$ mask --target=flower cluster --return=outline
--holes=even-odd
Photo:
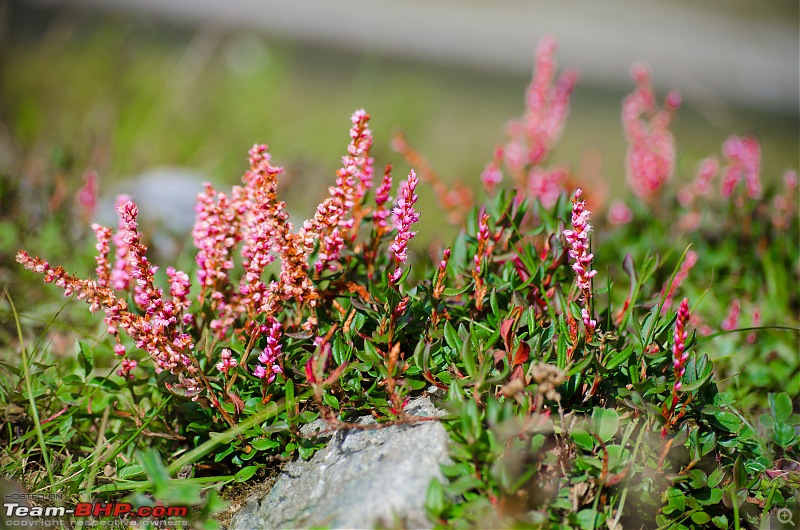
[[[556,82],[556,62],[554,57],[557,46],[555,39],[550,36],[545,36],[540,40],[536,55],[535,73],[526,95],[526,111],[521,120],[509,122],[508,127],[510,140],[506,147],[506,165],[513,171],[521,170],[526,165],[537,165],[545,159],[560,135],[569,109],[569,100],[578,78],[577,71],[570,69],[564,71]]]
[[[373,141],[372,133],[368,126],[370,116],[361,108],[352,115],[351,120],[353,125],[350,131],[351,141],[348,146],[348,154],[342,158],[343,166],[337,173],[336,186],[329,188],[330,196],[333,200],[329,206],[326,216],[330,221],[330,229],[324,233],[322,246],[315,269],[320,272],[337,260],[346,240],[350,240],[352,236],[350,233],[356,223],[353,214],[355,206],[373,185],[374,161],[370,156],[370,151]]]
[[[216,369],[223,373],[227,375],[229,371],[237,366],[238,362],[232,357],[232,353],[230,349],[225,348],[221,351],[220,356],[220,361],[215,365]]]
[[[110,247],[109,243],[112,237],[112,230],[96,223],[91,226],[96,236],[97,242],[95,246],[98,253],[95,259],[97,266],[95,270],[97,275],[97,281],[99,286],[104,287],[109,287],[111,282],[111,266],[108,257],[110,253]]]
[[[798,176],[795,171],[787,170],[784,174],[784,189],[783,193],[776,195],[773,201],[774,211],[772,219],[772,223],[779,229],[784,229],[788,228],[790,219],[793,215],[797,215],[797,208],[795,204],[797,196],[798,180]]]
[[[228,283],[230,270],[234,267],[232,256],[233,250],[242,238],[240,227],[242,212],[232,206],[230,198],[224,193],[218,193],[210,183],[206,183],[204,192],[198,194],[195,208],[196,216],[192,234],[196,249],[197,277],[201,290],[198,296],[201,300],[207,298],[211,300],[212,311],[221,310],[224,304],[224,296],[220,289]]]
[[[559,168],[548,170],[541,167],[560,136],[568,113],[570,97],[579,78],[576,70],[566,69],[556,80],[556,68],[555,53],[557,46],[556,41],[549,35],[540,40],[537,50],[534,74],[525,98],[526,110],[520,119],[510,121],[507,125],[508,142],[504,146],[495,148],[493,158],[480,177],[487,191],[491,192],[502,179],[502,164],[508,169],[520,194],[540,199],[546,207],[552,206],[560,193],[564,192],[568,176],[566,170]]]
[[[269,319],[267,323],[262,325],[262,333],[266,338],[266,344],[262,352],[258,357],[259,364],[255,369],[253,374],[260,379],[266,379],[267,383],[272,383],[278,373],[283,373],[282,367],[277,363],[281,355],[282,348],[279,341],[282,333],[281,325],[278,321],[274,319]]]
[[[730,331],[735,329],[739,327],[739,320],[741,312],[741,305],[739,299],[734,299],[729,309],[728,313],[726,317],[721,324],[721,328],[726,331]]]
[[[111,285],[114,289],[122,291],[128,288],[132,280],[130,269],[130,265],[128,259],[128,246],[125,240],[127,232],[124,222],[120,216],[118,229],[113,238],[113,242],[116,248],[115,253],[115,260],[114,267],[111,273]],[[115,208],[117,211],[123,203],[130,200],[130,197],[126,195],[121,195],[116,199]]]
[[[627,165],[627,177],[629,184],[636,195],[648,200],[654,197],[673,174],[675,162],[675,142],[669,127],[675,112],[681,104],[680,95],[675,91],[670,92],[666,97],[663,110],[657,109],[655,96],[651,85],[649,72],[643,65],[637,65],[632,69],[632,74],[637,84],[636,90],[623,101],[622,120],[629,146],[626,159]]]
[[[415,173],[412,169],[402,188],[395,207],[392,212],[396,219],[395,224],[397,231],[395,238],[390,248],[393,253],[396,264],[396,268],[391,277],[392,282],[397,282],[402,274],[402,270],[400,266],[407,261],[407,244],[416,233],[411,231],[411,226],[419,220],[419,214],[414,209],[414,205],[418,198],[415,192],[418,181]]]
[[[97,203],[98,187],[98,179],[97,174],[93,171],[89,171],[84,177],[84,185],[78,193],[78,201],[83,210],[84,217],[88,219],[91,218],[95,211]]]
[[[376,189],[375,196],[375,200],[376,206],[373,215],[373,222],[375,229],[376,239],[378,239],[389,230],[389,224],[387,220],[390,212],[386,207],[386,203],[392,200],[390,194],[392,186],[392,175],[391,177],[392,166],[388,163],[385,168],[384,175],[380,186]]]
[[[673,340],[673,363],[676,380],[673,389],[673,408],[677,403],[677,393],[681,388],[682,385],[681,380],[684,376],[686,363],[690,355],[685,350],[685,346],[688,335],[686,328],[690,315],[688,305],[688,299],[684,298],[681,303],[678,312]]]
[[[576,274],[576,285],[581,292],[583,306],[581,310],[583,321],[589,337],[593,336],[597,324],[595,320],[591,318],[591,280],[598,272],[590,268],[593,256],[589,251],[589,234],[591,227],[588,222],[590,212],[585,208],[585,202],[578,200],[582,193],[582,189],[577,189],[572,200],[573,207],[572,214],[572,230],[564,230],[563,234],[569,245],[569,255],[573,261],[572,267]]]
[[[760,164],[761,152],[760,145],[754,137],[740,137],[732,136],[723,143],[723,153],[726,159],[727,165],[724,171],[722,192],[723,196],[728,197],[732,194],[738,183],[744,178],[748,192],[750,198],[756,198],[761,196],[760,171]]]
[[[679,397],[678,393],[683,386],[681,381],[684,376],[689,355],[686,351],[686,343],[688,336],[687,325],[690,319],[690,314],[688,304],[688,299],[684,298],[680,305],[677,316],[673,340],[673,345],[672,349],[673,357],[672,363],[674,372],[675,382],[672,388],[671,399],[664,401],[662,409],[662,414],[666,421],[662,431],[662,438],[666,436],[667,430],[677,418],[674,418],[674,411],[679,401]],[[678,418],[683,414],[681,413]]]

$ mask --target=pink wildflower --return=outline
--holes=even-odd
[[[673,115],[681,103],[679,94],[674,91],[667,95],[663,110],[657,110],[655,97],[650,81],[650,74],[644,66],[638,65],[633,68],[632,73],[637,85],[636,90],[623,101],[622,120],[629,146],[627,157],[627,177],[629,184],[636,195],[646,199],[652,198],[673,175],[675,160],[675,142],[669,128]]]
[[[84,177],[84,185],[81,189],[78,195],[78,199],[79,203],[84,210],[84,214],[87,219],[92,217],[96,209],[98,189],[97,188],[97,174],[93,171],[89,171]]]
[[[674,408],[678,401],[678,391],[680,391],[682,385],[681,380],[685,372],[685,366],[689,358],[689,354],[685,350],[685,346],[688,335],[686,327],[690,317],[688,305],[688,299],[684,298],[680,306],[677,317],[673,341],[673,363],[675,375],[675,382],[672,394],[672,408]]]
[[[394,241],[390,247],[393,253],[396,264],[396,268],[391,277],[391,281],[396,282],[402,274],[402,268],[399,266],[407,261],[407,244],[416,233],[411,231],[411,226],[419,220],[419,213],[415,212],[414,205],[418,198],[415,192],[418,181],[414,170],[411,170],[407,180],[402,187],[400,192],[401,196],[397,199],[396,206],[392,212],[396,219],[395,225],[397,229],[397,234]]]
[[[343,168],[337,171],[336,186],[329,188],[330,196],[334,199],[327,214],[331,217],[331,228],[329,233],[324,234],[321,252],[316,267],[317,272],[321,272],[329,263],[338,259],[341,250],[347,241],[353,237],[350,233],[355,223],[352,213],[355,206],[363,197],[368,189],[373,186],[374,161],[369,154],[373,142],[372,133],[368,126],[370,115],[361,108],[350,117],[353,125],[350,131],[351,141],[348,146],[348,154],[342,158]]]
[[[562,168],[558,168],[548,171],[542,169],[537,166],[532,168],[529,174],[528,185],[529,197],[538,198],[545,208],[550,208],[555,205],[560,195],[564,190],[562,184],[566,181],[567,175],[567,171]]]
[[[633,215],[630,209],[621,201],[616,201],[610,208],[608,214],[608,220],[610,223],[615,225],[626,224],[632,221]]]
[[[113,241],[116,248],[114,269],[111,273],[111,287],[117,290],[127,290],[132,279],[130,265],[128,259],[128,244],[126,241],[126,228],[124,222],[120,216],[118,229],[113,237]],[[125,202],[130,201],[130,197],[126,195],[121,195],[117,197],[115,204],[115,209],[118,210]]]
[[[582,189],[577,189],[572,200],[573,205],[572,216],[572,230],[564,230],[563,234],[569,245],[569,254],[573,261],[572,267],[576,274],[576,285],[581,292],[583,307],[581,311],[583,320],[590,338],[596,329],[596,321],[591,318],[590,310],[591,294],[591,280],[598,272],[590,268],[593,256],[589,251],[589,234],[591,227],[588,222],[590,212],[585,208],[585,202],[578,200],[582,193]]]
[[[760,326],[761,320],[761,313],[759,309],[754,309],[752,316],[752,327],[756,327]],[[756,341],[756,336],[755,332],[752,332],[747,335],[746,339],[748,343],[752,344]]]
[[[786,170],[784,174],[784,189],[783,193],[776,194],[773,203],[774,208],[773,211],[772,222],[774,226],[780,229],[785,229],[789,227],[791,216],[798,214],[794,205],[797,195],[798,179],[797,172],[790,170]]]
[[[392,168],[391,164],[387,164],[385,168],[383,179],[375,194],[376,207],[373,216],[373,221],[378,238],[388,231],[389,225],[387,219],[390,213],[385,204],[391,200],[390,194],[392,185],[392,178],[391,174]]]
[[[759,198],[761,193],[760,174],[760,164],[761,152],[759,142],[754,137],[740,137],[732,136],[723,143],[723,153],[726,159],[727,165],[724,172],[722,192],[723,196],[728,197],[732,194],[737,184],[744,178],[746,182],[748,193],[751,198]]]
[[[353,124],[350,132],[351,142],[348,147],[348,155],[343,157],[344,169],[358,178],[354,198],[356,202],[363,197],[367,189],[373,188],[374,159],[369,155],[373,142],[372,132],[368,126],[370,115],[363,109],[359,109],[350,117]]]
[[[134,375],[130,372],[138,366],[138,362],[133,359],[123,359],[121,362],[121,369],[117,370],[117,374],[120,376],[129,378],[130,379],[134,379]]]
[[[728,314],[723,322],[722,321],[721,327],[723,330],[728,331],[738,328],[739,324],[739,319],[741,311],[740,303],[738,299],[734,299],[729,309]]]
[[[196,274],[200,287],[199,299],[212,299],[212,311],[219,311],[222,297],[218,290],[228,282],[230,270],[234,267],[232,259],[232,251],[241,240],[241,218],[246,206],[234,204],[225,193],[218,193],[210,183],[204,183],[205,191],[198,194],[197,203],[195,207],[196,217],[192,233],[195,246],[197,250],[195,260],[198,266]]]
[[[569,99],[578,78],[577,72],[568,68],[554,84],[556,70],[555,53],[558,44],[551,36],[547,35],[540,40],[536,55],[535,73],[526,96],[526,111],[521,124],[527,146],[526,163],[533,165],[541,163],[560,135],[569,107]]]
[[[231,350],[226,348],[227,349],[223,349],[220,355],[221,361],[215,365],[216,369],[222,372],[226,375],[228,374],[229,370],[236,367],[238,364],[236,360],[232,358],[232,354]]]
[[[488,226],[489,214],[485,213],[484,209],[482,208],[479,214],[479,222],[477,238],[478,244],[478,249],[473,259],[475,268],[475,273],[479,276],[481,273],[481,264],[484,258],[489,254],[488,247],[490,236],[489,228]]]
[[[124,227],[124,242],[127,247],[128,260],[131,270],[131,275],[136,282],[134,286],[134,300],[138,306],[151,315],[158,313],[163,306],[161,289],[156,287],[154,283],[154,277],[157,267],[151,266],[146,256],[146,247],[141,243],[137,223],[138,209],[132,201],[125,201],[117,208]]]
[[[719,168],[719,164],[716,158],[711,157],[705,159],[700,162],[698,172],[694,182],[694,191],[701,195],[707,195],[711,181]]]
[[[254,375],[260,379],[267,378],[267,383],[273,382],[277,373],[283,373],[282,369],[278,363],[278,359],[283,351],[280,342],[282,328],[279,322],[273,318],[270,318],[267,323],[261,326],[261,332],[266,338],[266,345],[262,352],[258,358],[259,364],[254,371]]]
[[[96,270],[98,285],[102,287],[109,287],[111,280],[111,266],[108,258],[110,251],[109,243],[111,239],[111,229],[95,223],[91,226],[96,235],[97,243],[95,247],[98,253],[95,259],[97,265]]]
[[[489,163],[481,175],[481,180],[485,190],[491,194],[502,179],[502,173],[501,166],[504,155],[504,151],[502,147],[499,146],[495,148],[493,160]]]

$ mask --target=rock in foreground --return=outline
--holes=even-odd
[[[310,461],[297,461],[288,464],[267,496],[262,499],[252,499],[234,516],[230,529],[249,530],[259,528],[300,528],[317,527],[340,528],[373,528],[377,526],[419,528],[432,527],[423,507],[427,488],[432,478],[440,477],[439,464],[447,459],[448,434],[439,422],[423,422],[411,425],[394,426],[372,430],[346,430],[333,433],[325,448],[317,452]],[[405,408],[408,413],[420,416],[435,416],[443,414],[427,397],[414,400]],[[375,423],[373,419],[365,417],[358,421],[363,424]]]

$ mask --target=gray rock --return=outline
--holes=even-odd
[[[310,461],[297,461],[288,464],[267,496],[262,499],[252,499],[234,516],[230,528],[234,530],[249,530],[263,528],[301,528],[318,527],[341,528],[362,528],[389,527],[428,528],[432,526],[424,511],[424,501],[428,485],[434,477],[441,478],[439,464],[447,461],[448,434],[439,422],[422,422],[417,424],[394,426],[371,430],[334,431],[325,448],[317,452]],[[422,416],[438,416],[444,414],[425,397],[413,400],[405,409],[411,414]],[[306,432],[325,427],[324,421],[306,426]],[[362,417],[358,423],[375,424],[371,417]]]

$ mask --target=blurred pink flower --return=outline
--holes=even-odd
[[[657,110],[655,95],[651,86],[649,70],[642,65],[637,65],[631,70],[638,87],[623,101],[622,119],[625,132],[629,145],[627,156],[627,177],[629,185],[636,195],[645,199],[649,199],[656,195],[673,174],[675,161],[675,142],[669,127],[674,114],[681,104],[680,95],[675,91],[670,92],[666,97],[663,109]]]
[[[723,196],[728,197],[732,194],[737,184],[744,178],[746,182],[748,194],[751,198],[757,198],[761,196],[760,169],[761,148],[758,141],[752,137],[740,137],[732,136],[723,143],[723,151],[727,164],[724,170],[722,192]]]
[[[630,223],[633,218],[633,214],[629,208],[621,201],[618,201],[611,205],[608,214],[608,221],[612,224],[617,225]]]

